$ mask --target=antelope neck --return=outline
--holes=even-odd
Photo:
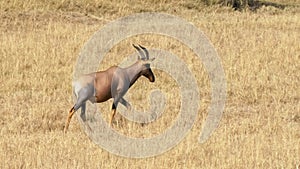
[[[137,79],[141,76],[142,68],[142,66],[138,63],[140,62],[137,62],[132,65],[126,68],[125,69],[129,78],[130,82],[130,86],[134,84]]]

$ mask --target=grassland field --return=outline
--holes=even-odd
[[[283,168],[296,169],[300,168],[300,19],[300,0],[273,0],[273,2],[289,4],[284,10],[273,7],[262,7],[255,11],[235,11],[229,7],[213,6],[205,6],[201,2],[189,0],[185,1],[153,0],[144,2],[140,1],[90,0],[83,1],[75,0],[27,0],[23,1],[13,0],[0,0],[0,7],[0,168],[134,168],[145,169],[160,168],[164,169],[175,168]],[[211,97],[209,78],[202,63],[190,49],[172,38],[156,35],[141,35],[129,38],[121,42],[110,51],[99,66],[99,71],[119,63],[127,56],[135,51],[130,44],[139,43],[149,48],[163,49],[172,52],[186,62],[196,79],[201,96],[200,107],[196,121],[192,129],[180,144],[163,154],[153,157],[137,159],[121,157],[110,153],[94,144],[83,131],[76,118],[72,119],[67,135],[62,134],[66,116],[73,104],[71,87],[73,69],[82,48],[92,35],[106,24],[120,17],[141,12],[162,12],[180,17],[192,23],[207,35],[219,54],[226,75],[227,85],[227,96],[225,110],[219,126],[208,141],[203,144],[198,144],[198,136],[207,115]],[[152,84],[142,77],[128,92],[132,99],[132,103],[138,109],[145,109],[148,101],[143,95],[154,89],[159,89],[165,93],[167,99],[166,112],[155,122],[142,126],[129,121],[118,114],[116,118],[120,125],[113,125],[117,131],[132,137],[148,137],[156,135],[171,126],[176,119],[180,108],[180,99],[179,88],[169,75],[159,70],[153,70],[157,80]],[[98,105],[103,112],[103,117],[107,120],[112,100]]]

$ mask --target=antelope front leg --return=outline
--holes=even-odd
[[[127,102],[123,97],[120,99],[120,103],[126,107],[129,112],[133,111],[132,110],[132,108],[129,102]]]
[[[74,106],[70,111],[67,118],[64,129],[64,133],[66,133],[69,126],[70,121],[75,111]]]
[[[112,126],[112,121],[116,113],[116,111],[119,101],[121,97],[120,98],[120,94],[119,94],[115,96],[114,99],[113,103],[112,104],[112,109],[110,121],[110,126]]]
[[[116,112],[116,109],[112,109],[111,114],[110,122],[110,126],[112,126],[112,122]]]

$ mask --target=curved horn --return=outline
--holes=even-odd
[[[139,52],[139,56],[138,59],[142,59],[146,58],[146,57],[142,50],[137,46],[133,44],[132,44],[135,49]]]
[[[139,46],[142,50],[143,48],[143,52],[144,51],[146,55],[146,59],[149,60],[149,54],[148,50],[144,47],[140,45]]]

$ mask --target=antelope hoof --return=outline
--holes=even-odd
[[[68,133],[67,132],[66,126],[64,129],[64,134]]]
[[[132,111],[132,106],[130,104],[127,109],[131,114]]]

